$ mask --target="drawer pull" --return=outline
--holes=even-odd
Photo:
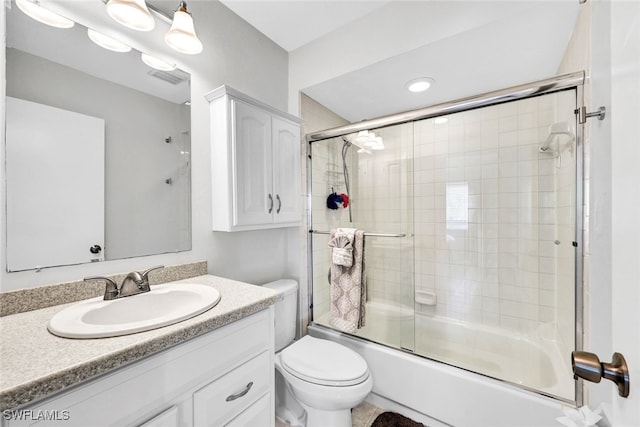
[[[240,392],[236,394],[229,395],[226,399],[227,402],[233,401],[244,396],[249,392],[253,385],[253,382],[249,382],[245,388],[245,389]]]

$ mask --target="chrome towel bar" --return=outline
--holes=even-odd
[[[378,237],[392,237],[397,238],[406,237],[406,233],[395,233],[397,234],[389,233],[373,233],[365,232],[364,234],[365,236]],[[330,234],[330,231],[310,230],[309,229],[309,233],[318,234]]]

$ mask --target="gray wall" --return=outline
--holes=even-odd
[[[105,123],[105,204],[106,208],[105,227],[105,255],[107,259],[113,259],[167,252],[175,252],[181,243],[178,208],[180,181],[175,171],[178,166],[180,133],[189,129],[189,107],[166,101],[89,75],[15,49],[7,49],[7,95],[104,119]],[[169,186],[163,182],[171,175],[175,184]],[[170,135],[176,143],[166,144],[163,139]]]

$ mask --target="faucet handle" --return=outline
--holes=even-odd
[[[115,281],[109,278],[101,276],[90,276],[92,277],[87,277],[83,279],[84,281],[99,280],[105,280],[106,284],[104,296],[104,300],[109,300],[117,298],[119,291],[118,287]]]
[[[148,269],[142,273],[141,272],[142,277],[144,280],[148,280],[148,273],[150,273],[152,271],[163,268],[165,267],[162,265],[157,265],[159,266],[155,266]]]
[[[150,291],[150,287],[148,277],[148,275],[151,271],[163,268],[165,267],[163,265],[159,265],[150,268],[143,272],[137,274],[140,274],[141,281],[142,282],[138,284],[138,286],[141,290],[145,292]]]

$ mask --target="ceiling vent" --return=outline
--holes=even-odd
[[[170,71],[165,71],[153,69],[147,72],[152,76],[174,85],[177,85],[190,79],[190,75],[183,71],[178,69]]]

